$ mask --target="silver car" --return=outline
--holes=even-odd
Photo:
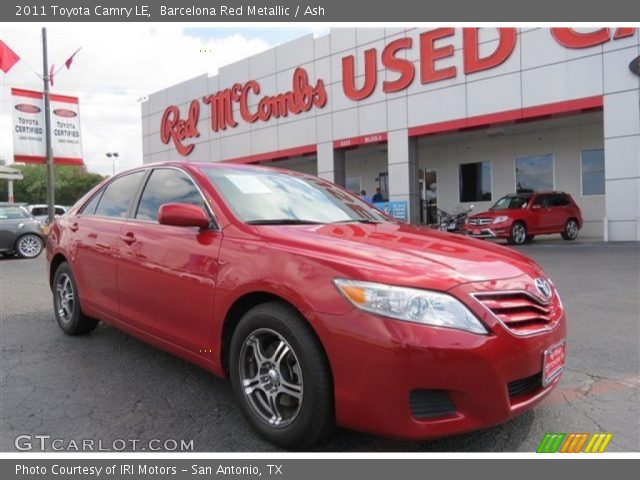
[[[0,204],[0,254],[5,255],[16,254],[23,258],[35,258],[42,252],[44,244],[45,236],[39,223],[25,208],[17,205],[7,204]]]

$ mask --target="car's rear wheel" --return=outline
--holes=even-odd
[[[15,250],[18,255],[22,258],[36,258],[42,252],[43,248],[43,242],[41,238],[37,235],[33,234],[25,234],[18,238],[15,244]]]
[[[333,407],[333,391],[330,370],[322,347],[306,322],[295,309],[282,302],[269,302],[255,307],[246,313],[240,321],[233,335],[230,353],[230,377],[234,393],[248,422],[261,435],[279,446],[294,449],[301,449],[313,443],[329,432],[334,422]]]
[[[510,235],[508,238],[508,243],[510,244],[521,245],[525,243],[527,239],[527,233],[526,226],[521,222],[515,222],[512,226],[510,231]]]
[[[54,310],[57,322],[65,334],[70,335],[81,335],[89,333],[94,330],[97,325],[98,321],[83,314],[80,307],[78,292],[77,286],[69,265],[66,261],[58,266],[54,276],[53,287],[53,292]]]
[[[569,241],[574,240],[578,237],[579,229],[577,221],[574,219],[569,219],[566,224],[564,230],[561,235],[563,239]]]

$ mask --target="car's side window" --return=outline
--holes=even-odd
[[[552,202],[552,206],[559,207],[563,207],[570,204],[568,203],[570,203],[568,199],[565,195],[555,195]]]
[[[184,203],[197,205],[203,208],[205,207],[204,199],[189,177],[183,172],[174,169],[158,168],[152,172],[142,193],[135,217],[137,219],[152,221],[157,221],[159,210],[162,204],[171,203]]]
[[[126,217],[128,210],[138,189],[139,184],[145,173],[144,171],[138,171],[116,179],[107,186],[99,201],[94,215],[100,216],[115,217],[122,218]]]
[[[533,204],[533,206],[539,206],[542,208],[547,208],[549,203],[548,200],[548,196],[546,195],[539,195],[535,197]]]
[[[81,215],[94,215],[98,204],[104,191],[104,187],[94,195],[88,203],[84,206],[80,212]]]

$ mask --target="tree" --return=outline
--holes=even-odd
[[[92,188],[106,178],[100,174],[88,172],[84,166],[54,166],[55,204],[71,206]],[[14,182],[14,196],[15,202],[22,202],[30,204],[47,203],[46,188],[46,165],[11,165],[22,172],[23,180]],[[0,198],[4,200],[7,196],[7,189],[6,182],[0,182]]]

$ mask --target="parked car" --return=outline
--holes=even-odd
[[[497,238],[506,239],[511,244],[519,245],[532,240],[536,235],[545,234],[560,234],[564,240],[575,240],[583,225],[583,221],[580,209],[571,196],[563,192],[527,192],[507,195],[498,200],[488,211],[469,216],[465,225],[465,229],[468,235],[481,238]]]
[[[48,204],[36,204],[32,205],[29,205],[25,208],[36,218],[42,227],[45,227],[48,219]],[[54,215],[63,215],[66,211],[68,208],[60,205],[54,205]]]
[[[0,253],[3,255],[11,255],[16,254],[23,258],[35,258],[42,252],[44,243],[44,234],[38,222],[23,206],[3,202],[0,206]]]
[[[271,441],[284,447],[302,449],[325,435],[335,425],[397,438],[425,439],[478,429],[504,422],[534,407],[554,388],[564,367],[565,313],[557,291],[540,266],[520,253],[501,246],[399,222],[328,181],[296,172],[245,165],[176,162],[143,166],[114,176],[95,188],[52,225],[46,247],[56,320],[66,335],[89,334],[101,320],[230,380],[237,402],[252,428]]]

